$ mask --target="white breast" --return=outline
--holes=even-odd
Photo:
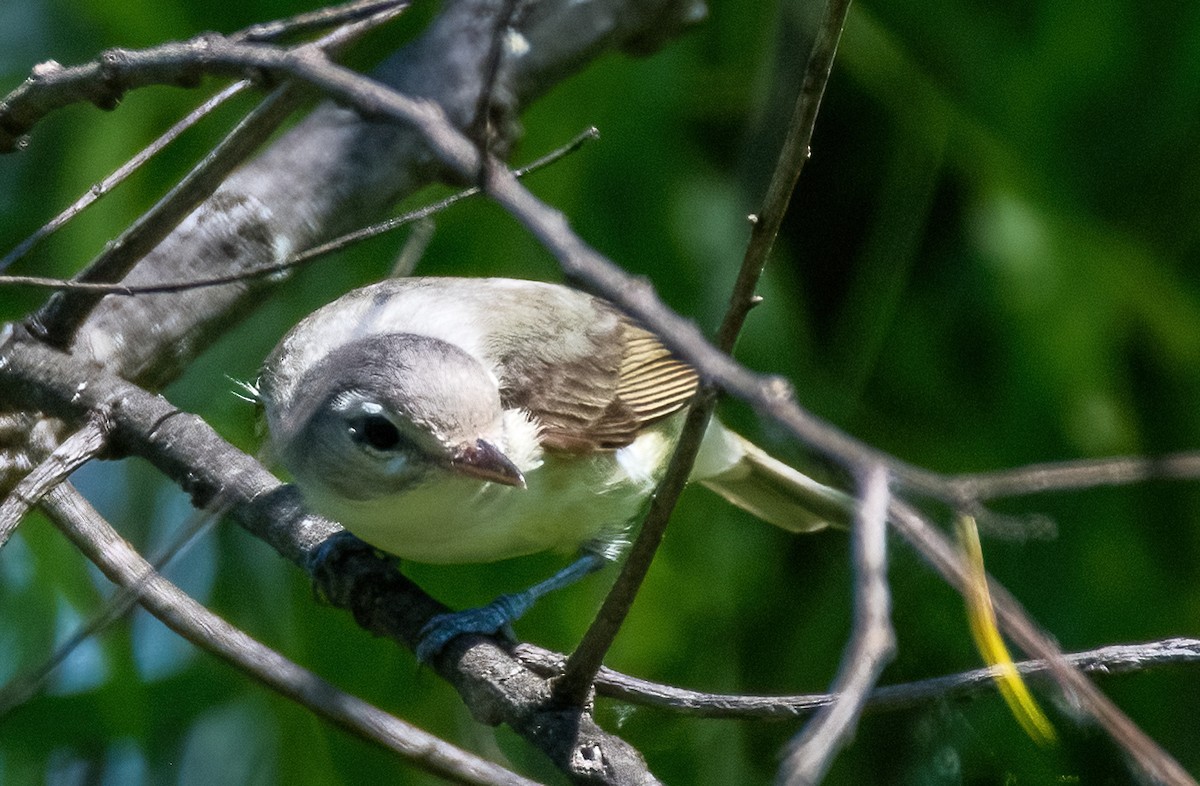
[[[447,475],[396,496],[356,501],[321,493],[320,483],[305,483],[305,493],[314,508],[339,521],[362,540],[402,558],[431,563],[468,563],[494,561],[548,550],[573,551],[586,543],[609,558],[617,556],[625,542],[623,536],[631,521],[641,514],[661,475],[678,427],[669,419],[664,427],[649,429],[632,444],[617,451],[586,456],[548,455],[539,466],[526,472],[526,490]]]

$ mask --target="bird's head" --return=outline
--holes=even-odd
[[[495,377],[471,355],[446,341],[410,334],[384,334],[364,337],[334,349],[301,375],[289,402],[272,416],[272,442],[281,460],[305,488],[317,487],[350,501],[398,494],[441,473],[524,488],[525,480],[520,468],[507,456],[506,416]]]

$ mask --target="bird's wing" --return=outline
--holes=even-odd
[[[541,340],[562,347],[562,353],[512,351],[505,359],[501,394],[506,406],[523,408],[531,413],[542,425],[542,445],[548,449],[574,453],[616,449],[632,443],[643,428],[685,407],[698,386],[695,370],[673,356],[652,334],[636,325],[601,301],[595,301],[597,319],[564,342],[563,336],[542,336]]]

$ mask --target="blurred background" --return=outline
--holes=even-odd
[[[1151,10],[1131,0],[1013,2],[862,0],[853,6],[806,168],[737,354],[748,366],[790,377],[802,404],[851,434],[907,461],[945,472],[983,471],[1051,460],[1192,449],[1200,445],[1200,154],[1200,5],[1178,2]],[[711,0],[709,19],[650,59],[607,55],[529,109],[515,162],[529,161],[594,124],[603,138],[527,181],[539,196],[564,211],[587,242],[630,271],[648,276],[671,305],[710,331],[718,323],[797,88],[817,7],[805,2],[749,3]],[[82,646],[39,696],[0,722],[0,784],[429,783],[433,779],[320,722],[137,614]],[[654,569],[607,663],[637,676],[702,690],[774,694],[822,691],[834,676],[850,626],[848,540],[840,531],[799,538],[776,532],[695,488],[686,494]],[[1156,482],[1132,488],[1027,497],[994,505],[1020,522],[1043,516],[1055,527],[1009,527],[983,541],[989,568],[1067,650],[1196,633],[1200,623],[1200,484]],[[217,523],[168,574],[231,622],[346,689],[434,732],[552,783],[562,779],[510,732],[474,724],[452,691],[408,653],[361,632],[346,615],[316,602],[303,575],[229,522]],[[867,717],[827,779],[832,784],[1126,783],[1132,780],[1118,749],[1047,690],[1038,689],[1062,740],[1047,750],[1027,739],[995,694]],[[198,102],[201,93],[156,87],[129,95],[115,113],[73,106],[37,128],[27,152],[0,160],[0,251],[10,248]],[[37,61],[83,62],[109,46],[143,47],[209,30],[229,31],[312,7],[292,0],[199,4],[176,0],[26,0],[6,6],[0,32],[0,91],[15,88]],[[257,450],[253,408],[232,394],[300,315],[389,269],[403,237],[375,240],[302,272],[166,391],[248,452]],[[104,601],[109,588],[43,519],[31,518],[0,556],[0,679],[34,666]],[[600,700],[598,717],[645,753],[655,774],[674,784],[771,783],[779,751],[800,723],[701,720]],[[887,684],[978,667],[959,598],[894,538],[890,574],[899,651],[883,680]],[[161,194],[249,106],[243,102],[207,122],[41,247],[13,272],[69,276]],[[499,209],[477,200],[441,214],[418,273],[558,279],[555,262]],[[191,519],[187,501],[140,460],[86,468],[78,484],[143,551],[153,552]],[[1102,680],[1103,689],[1191,772],[1200,772],[1193,708],[1200,704],[1200,671],[1187,666]],[[563,558],[547,555],[488,566],[404,569],[449,605],[474,605],[549,574]],[[612,575],[600,576],[543,603],[516,627],[523,639],[569,651],[590,620]],[[725,402],[721,417],[783,458],[838,476],[735,402]],[[367,41],[351,59],[365,68],[423,25],[427,5]],[[44,295],[11,289],[0,293],[0,319],[22,315]],[[447,192],[439,187],[410,201],[413,207]]]

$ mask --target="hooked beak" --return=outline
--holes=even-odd
[[[464,475],[483,480],[526,489],[525,478],[517,466],[494,445],[480,438],[473,444],[464,444],[458,447],[451,457],[449,464],[452,469]]]

